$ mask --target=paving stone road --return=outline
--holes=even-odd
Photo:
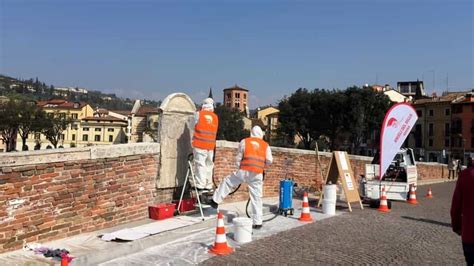
[[[286,231],[273,236],[250,243],[236,250],[233,254],[223,257],[213,257],[203,263],[208,265],[260,264],[370,264],[411,265],[415,264],[424,265],[465,265],[460,237],[453,233],[450,226],[450,218],[449,214],[451,199],[455,182],[432,184],[434,199],[427,199],[423,197],[426,193],[427,186],[419,186],[417,192],[418,205],[412,205],[401,202],[395,202],[390,213],[382,214],[373,209],[356,209],[350,214],[346,214]]]

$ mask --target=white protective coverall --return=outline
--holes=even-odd
[[[203,189],[212,190],[213,188],[212,176],[214,164],[213,161],[214,151],[193,147],[194,164],[195,168],[195,174],[196,184],[193,185],[199,189]],[[213,100],[210,98],[206,98],[203,103],[201,110],[214,111]],[[193,128],[199,120],[199,110],[194,117],[194,123],[191,128]]]
[[[263,174],[260,174],[245,170],[240,169],[227,176],[219,186],[213,196],[214,202],[220,204],[228,194],[240,184],[246,182],[248,186],[251,202],[251,211],[253,214],[253,225],[262,225],[262,211],[263,181]],[[244,153],[245,145],[245,140],[242,140],[239,145],[238,153],[236,159],[237,167],[239,167]],[[263,132],[259,126],[254,126],[251,131],[251,137],[263,138]],[[272,163],[273,159],[270,147],[268,145],[266,152],[265,164],[268,166]]]

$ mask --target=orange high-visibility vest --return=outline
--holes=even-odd
[[[265,165],[266,156],[266,152],[268,145],[265,141],[259,138],[250,137],[245,139],[245,144],[243,157],[240,164],[240,169],[250,171],[256,173],[263,173]]]
[[[213,150],[215,146],[216,138],[218,127],[218,119],[217,115],[210,111],[201,110],[199,113],[199,119],[195,126],[193,138],[192,143],[193,147],[208,150]]]

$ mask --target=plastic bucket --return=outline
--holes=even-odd
[[[326,214],[331,215],[335,215],[336,213],[336,202],[331,200],[324,199],[322,205],[323,203],[323,213]]]
[[[335,202],[337,198],[337,185],[325,185],[324,188],[324,199],[331,200]]]
[[[239,243],[247,243],[252,241],[252,219],[243,217],[238,217],[233,219],[234,227],[234,240]]]

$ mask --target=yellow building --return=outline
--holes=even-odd
[[[136,100],[131,112],[130,111],[131,120],[130,143],[139,142],[157,142],[159,111],[157,106],[144,105],[142,101]]]
[[[81,124],[79,131],[79,138],[76,138],[74,142],[77,146],[105,145],[114,144],[127,143],[127,135],[126,133],[128,122],[129,121],[111,116],[106,113],[101,114],[96,113],[95,115],[90,117],[86,117],[82,119]]]
[[[57,147],[80,147],[94,145],[107,145],[119,143],[126,143],[127,140],[125,132],[129,121],[126,119],[114,117],[109,115],[107,110],[101,109],[94,111],[90,105],[84,102],[71,102],[61,99],[54,99],[56,100],[39,101],[35,104],[48,114],[54,114],[71,118],[72,122],[63,133]],[[32,132],[28,137],[26,144],[29,150],[50,148],[54,147],[46,138],[43,134]],[[16,150],[21,151],[22,146],[21,136],[17,137],[17,146]]]
[[[267,140],[271,140],[272,139],[276,136],[276,132],[278,125],[278,118],[279,110],[276,108],[270,106],[262,109],[259,108],[257,111],[257,119],[262,126],[264,127]]]

